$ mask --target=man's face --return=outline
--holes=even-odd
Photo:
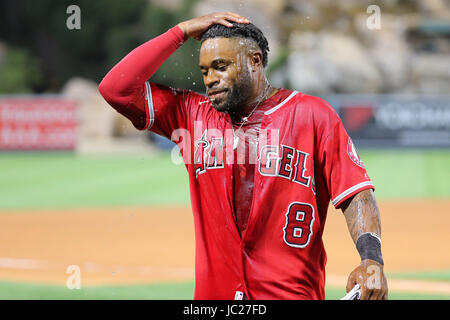
[[[211,101],[214,108],[221,112],[230,112],[238,110],[248,99],[251,93],[252,83],[249,70],[249,57],[246,48],[246,42],[238,38],[228,38],[218,37],[205,40],[202,44],[200,51],[200,69],[202,73],[208,96]]]

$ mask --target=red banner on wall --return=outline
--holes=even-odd
[[[0,150],[74,150],[76,145],[77,137],[77,125],[76,102],[58,97],[21,97],[19,98],[0,98]]]

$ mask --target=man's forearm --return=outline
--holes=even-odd
[[[355,244],[358,238],[363,234],[368,232],[373,233],[381,237],[381,222],[378,207],[372,190],[364,190],[353,197],[343,208],[344,216],[345,216],[349,232]]]
[[[354,196],[351,200],[343,209],[349,231],[362,260],[368,259],[373,260],[382,265],[384,264],[381,252],[381,224],[379,211],[372,190],[365,190]]]
[[[341,207],[345,216],[349,231],[361,258],[361,264],[353,270],[348,279],[346,290],[348,292],[358,283],[362,291],[361,295],[361,299],[382,300],[387,299],[388,293],[388,288],[386,279],[383,269],[384,263],[381,251],[381,227],[380,214],[372,190],[366,190],[359,193]]]
[[[115,66],[109,71],[100,84],[99,90],[107,101],[122,104],[126,104],[129,96],[138,88],[142,87],[147,80],[151,77],[169,56],[180,47],[185,40],[185,36],[179,26],[175,26],[163,34],[141,45],[132,51],[126,56]]]
[[[137,88],[141,88],[144,84],[156,71],[171,54],[175,51],[190,37],[199,40],[201,34],[214,24],[222,24],[228,26],[232,26],[231,22],[246,23],[250,23],[247,19],[237,14],[228,12],[229,13],[215,13],[185,21],[180,23],[163,34],[143,44],[132,51],[114,67],[110,71],[104,78],[100,84],[99,90],[106,101],[113,105],[126,105]]]

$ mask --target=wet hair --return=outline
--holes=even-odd
[[[266,67],[268,60],[268,55],[269,47],[268,42],[266,38],[260,29],[251,23],[245,24],[233,23],[233,27],[227,27],[223,25],[219,24],[215,24],[208,28],[203,34],[201,38],[201,42],[211,38],[220,37],[231,38],[238,37],[247,39],[251,39],[256,42],[260,49],[262,53],[262,59],[263,67]]]

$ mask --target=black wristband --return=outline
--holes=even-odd
[[[375,261],[384,266],[384,263],[382,258],[381,247],[381,243],[380,239],[376,236],[370,233],[365,233],[358,238],[356,242],[356,247],[359,253],[362,260],[366,259],[370,259]]]

